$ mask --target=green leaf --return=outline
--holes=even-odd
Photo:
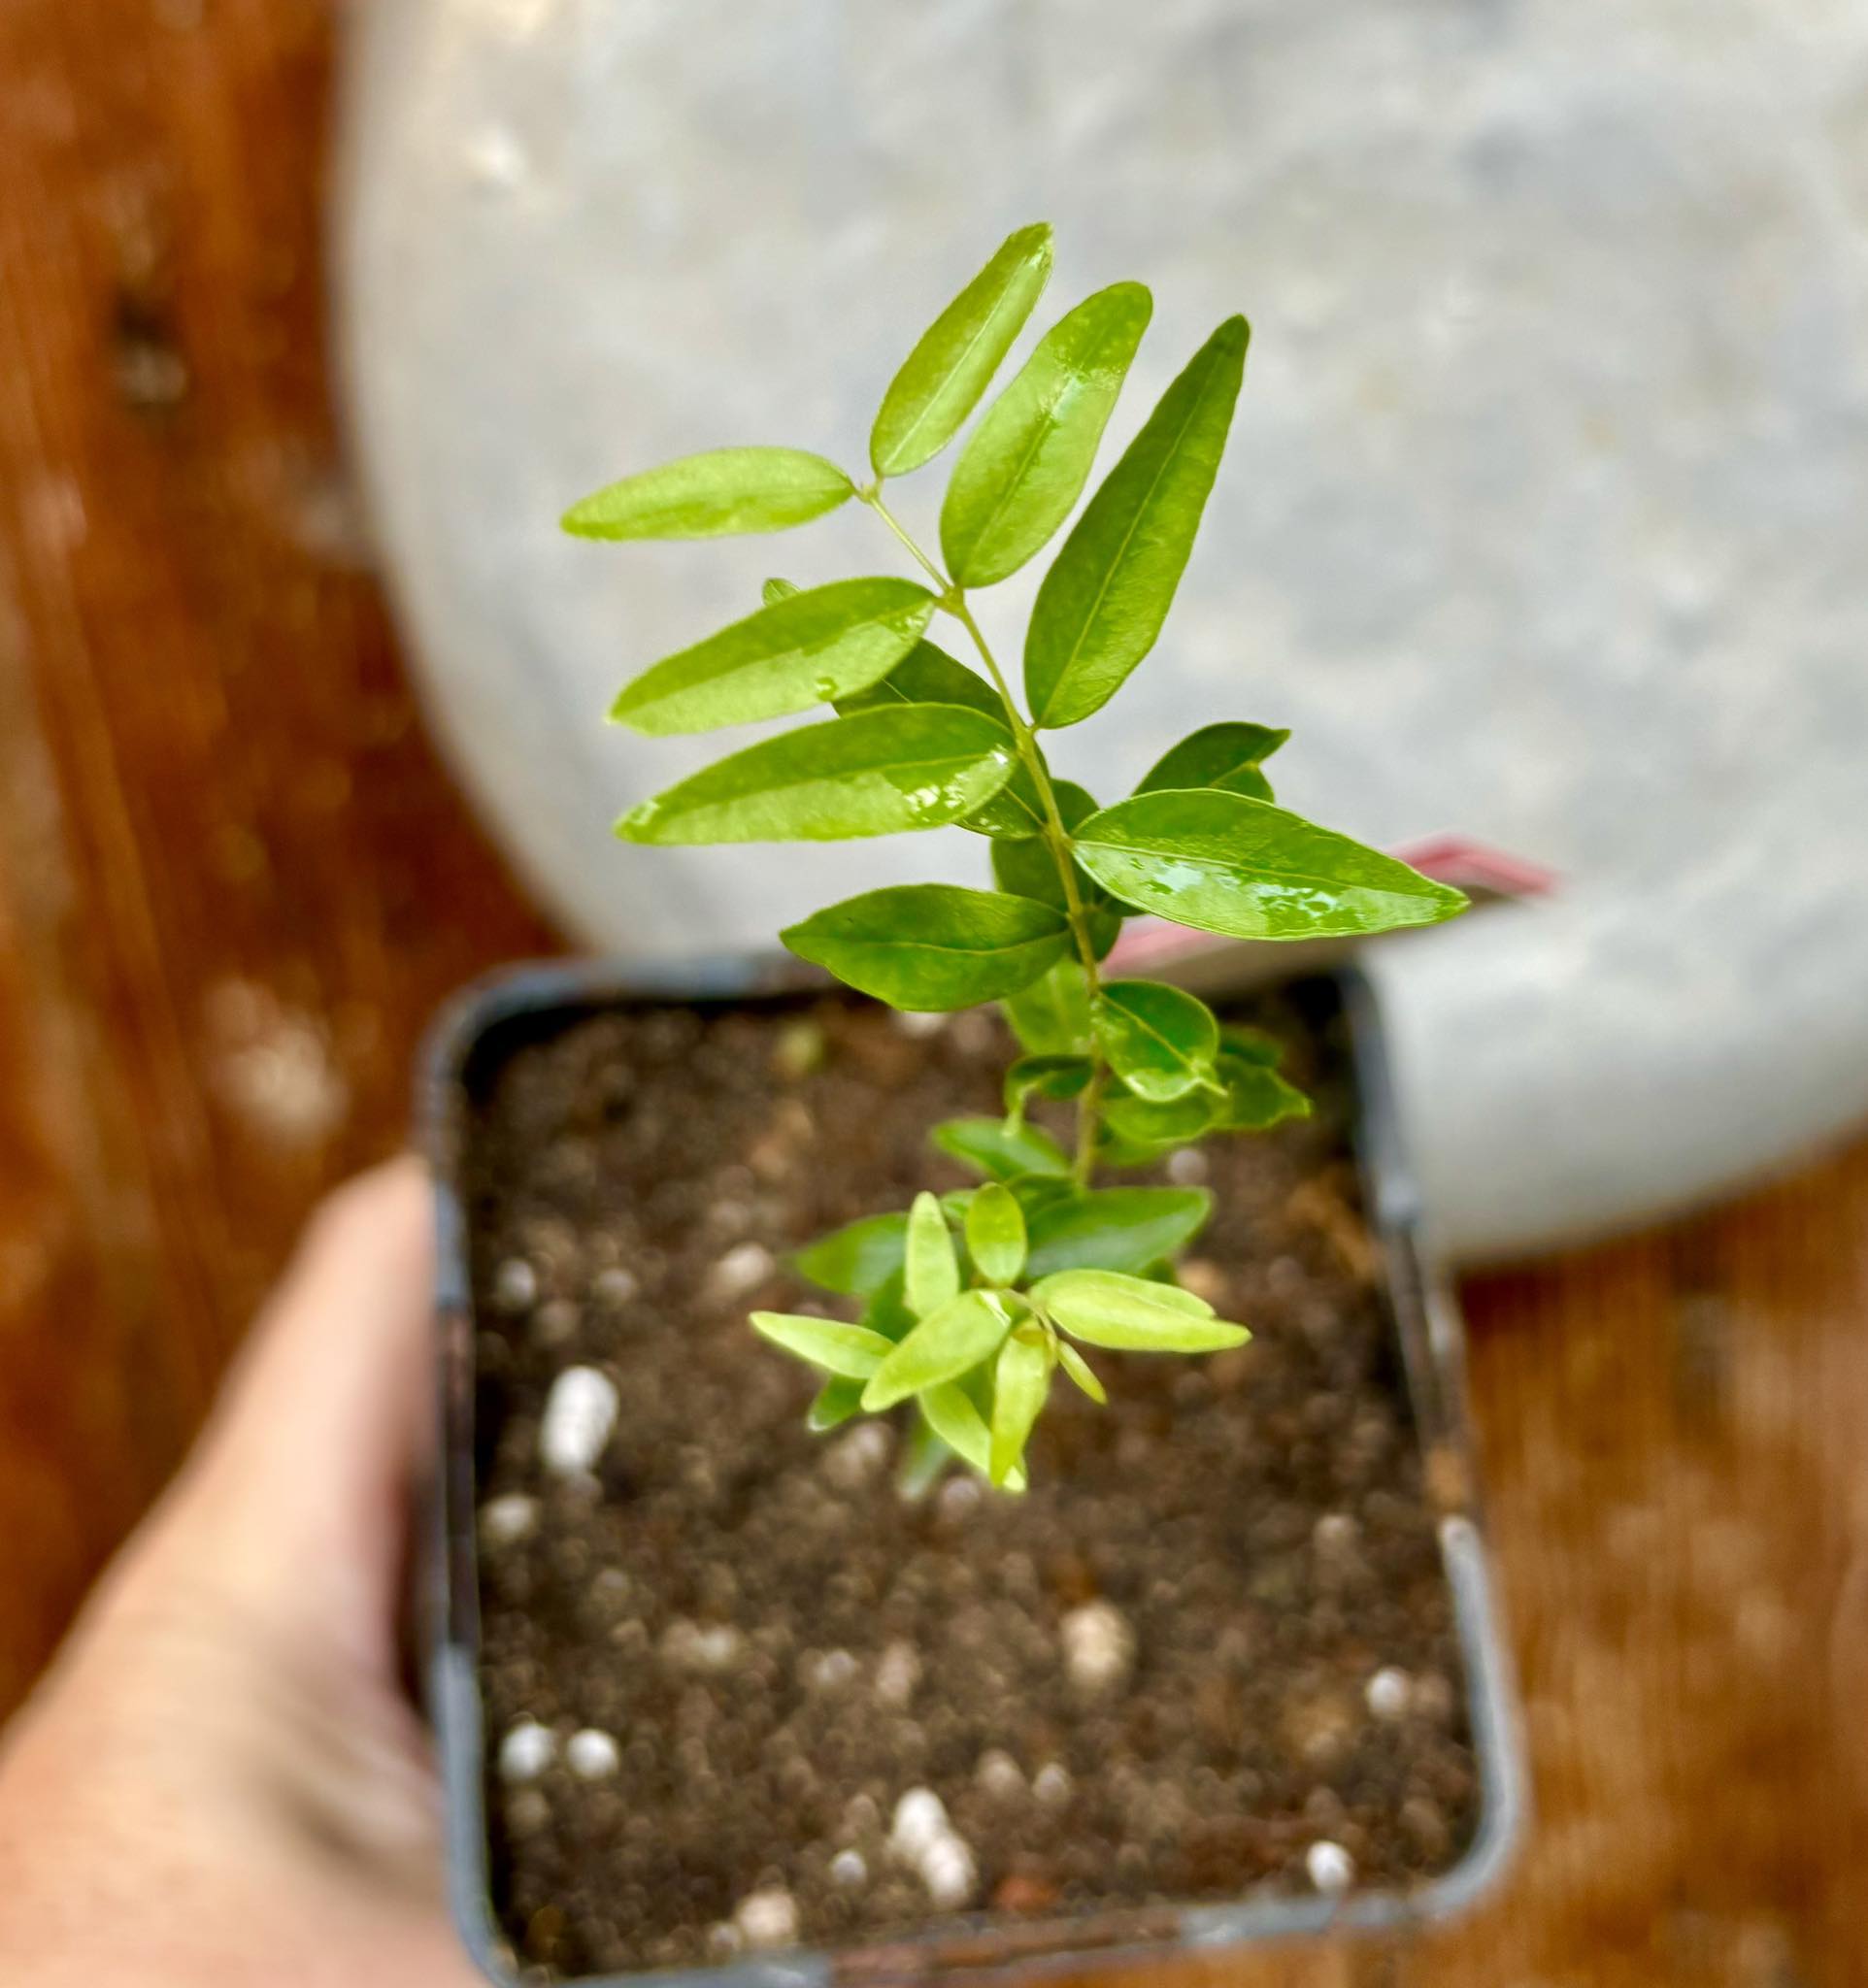
[[[918,1407],[911,1418],[897,1475],[898,1494],[905,1503],[917,1503],[931,1490],[954,1456],[952,1448],[943,1440]]]
[[[1071,1379],[1088,1398],[1100,1405],[1107,1405],[1108,1398],[1106,1390],[1091,1367],[1080,1352],[1066,1341],[1053,1341],[1054,1350],[1060,1363]]]
[[[1137,794],[1162,790],[1218,788],[1271,801],[1275,795],[1261,769],[1261,762],[1288,740],[1289,732],[1239,720],[1207,725],[1182,740],[1158,760],[1134,789]]]
[[[865,1388],[861,1406],[872,1413],[957,1376],[988,1358],[1009,1331],[1012,1317],[998,1294],[973,1290],[960,1293],[921,1321],[876,1368]]]
[[[934,610],[934,598],[925,588],[899,577],[845,580],[784,597],[685,649],[657,662],[623,688],[609,716],[650,736],[666,736],[787,715],[861,689],[887,675],[919,637]]]
[[[1023,678],[1033,723],[1045,728],[1073,724],[1099,711],[1154,645],[1184,569],[1224,446],[1242,378],[1249,333],[1245,318],[1234,316],[1219,327],[1172,384],[1088,505],[1044,578],[1027,629]]]
[[[1039,1128],[1027,1125],[1013,1126],[989,1117],[960,1117],[944,1122],[933,1129],[929,1139],[937,1148],[991,1179],[1006,1181],[1027,1174],[1063,1178],[1069,1173],[1069,1160],[1053,1140]]]
[[[1004,703],[990,684],[925,637],[913,646],[885,678],[850,695],[832,701],[840,714],[893,704],[952,704],[976,709],[1005,724]]]
[[[901,476],[926,463],[947,445],[974,409],[1038,299],[1049,277],[1052,256],[1051,228],[1041,223],[1016,231],[921,337],[886,390],[871,435],[871,461],[879,477]]]
[[[823,1289],[842,1295],[870,1296],[903,1264],[909,1216],[902,1212],[889,1212],[853,1221],[805,1246],[792,1256],[792,1265],[801,1275]]]
[[[938,1311],[959,1293],[961,1281],[958,1260],[939,1199],[930,1192],[917,1193],[909,1215],[904,1271],[906,1302],[911,1312],[921,1320]]]
[[[1222,1048],[1251,1061],[1276,1068],[1281,1063],[1284,1050],[1284,1043],[1267,1031],[1229,1020],[1221,1025]]]
[[[1220,1116],[1222,1125],[1228,1130],[1263,1130],[1290,1118],[1310,1117],[1313,1109],[1310,1099],[1266,1063],[1241,1051],[1228,1042],[1222,1042],[1217,1067],[1219,1078],[1225,1089],[1225,1100]]]
[[[1193,1143],[1210,1130],[1224,1112],[1224,1102],[1204,1090],[1195,1089],[1170,1102],[1151,1102],[1139,1096],[1121,1094],[1110,1097],[1103,1107],[1103,1123],[1116,1145],[1106,1156],[1110,1164],[1120,1166],[1143,1165],[1169,1149]]]
[[[897,1349],[889,1340],[863,1326],[801,1315],[757,1311],[751,1314],[751,1323],[762,1337],[831,1374],[857,1379],[869,1379]]]
[[[826,1381],[813,1401],[807,1412],[806,1425],[809,1432],[815,1434],[826,1433],[853,1417],[860,1409],[863,1381],[852,1377],[834,1375]]]
[[[1132,906],[1197,929],[1249,939],[1281,940],[1358,934],[1437,922],[1466,909],[1465,896],[1384,854],[1269,804],[1243,795],[1212,790],[1156,792],[1117,803],[1084,824],[1076,837],[1080,862],[1117,896]]]
[[[854,495],[854,486],[845,472],[818,454],[790,448],[752,447],[724,448],[687,456],[617,481],[574,505],[562,517],[562,529],[574,535],[603,540],[694,539],[783,530],[821,516]]]
[[[1087,1051],[1091,1041],[1090,1010],[1084,969],[1075,958],[1062,958],[1041,977],[1001,1003],[1009,1024],[1023,1048],[1035,1054],[1070,1054]]]
[[[1009,1068],[1004,1083],[1004,1097],[1009,1119],[1019,1124],[1030,1100],[1034,1095],[1061,1102],[1080,1095],[1088,1082],[1092,1067],[1087,1057],[1066,1054],[1022,1056]]]
[[[1024,1265],[1027,1243],[1024,1214],[1017,1198],[1004,1186],[995,1182],[983,1187],[974,1196],[965,1215],[965,1236],[968,1251],[980,1275],[992,1284],[1007,1285],[1016,1282]]]
[[[1051,328],[971,437],[952,473],[940,515],[942,546],[950,575],[962,587],[985,586],[1007,579],[1038,551],[1069,514],[1088,478],[1101,438],[1151,313],[1151,293],[1138,282],[1118,282],[1087,298]]]
[[[1029,1296],[1060,1328],[1089,1344],[1118,1349],[1168,1352],[1213,1351],[1241,1344],[1251,1336],[1244,1327],[1213,1317],[1211,1306],[1178,1287],[1104,1271],[1075,1270],[1047,1277],[1032,1286]]]
[[[781,940],[794,954],[823,967],[850,985],[901,1009],[935,1011],[953,1011],[1018,992],[1068,952],[1070,938],[1066,921],[1051,909],[1028,901],[946,884],[892,886],[844,901],[780,933]]]
[[[773,606],[784,600],[795,597],[801,590],[794,582],[780,577],[766,579],[761,587],[761,602],[766,606]]]
[[[1027,1324],[1008,1337],[1001,1348],[995,1369],[988,1474],[995,1484],[1005,1484],[1023,1460],[1024,1446],[1048,1397],[1053,1359],[1047,1336]]]
[[[917,1397],[920,1411],[946,1446],[984,1476],[990,1476],[990,1435],[979,1406],[964,1385],[951,1382],[928,1389]],[[1028,1486],[1023,1467],[1016,1467],[1008,1474],[1003,1486],[1008,1492],[1022,1493]]]
[[[1027,1214],[1030,1247],[1025,1275],[1034,1279],[1066,1269],[1084,1268],[1141,1273],[1173,1256],[1203,1227],[1211,1211],[1212,1195],[1198,1188],[1121,1187],[1088,1191]]]
[[[1010,738],[992,719],[959,707],[932,705],[884,709],[835,718],[758,743],[698,773],[630,812],[616,827],[625,841],[661,845],[754,842],[842,840],[926,829],[954,822],[1004,784],[1014,763]]]
[[[1152,980],[1123,980],[1105,983],[1093,1016],[1096,1033],[1113,1070],[1138,1098],[1163,1104],[1199,1087],[1218,1088],[1213,1064],[1219,1044],[1218,1023],[1204,1002],[1182,989]]]

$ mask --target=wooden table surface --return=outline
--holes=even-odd
[[[19,1698],[98,1566],[171,1470],[310,1198],[401,1137],[411,1048],[436,1001],[484,965],[555,944],[478,833],[427,746],[407,692],[330,413],[319,239],[335,27],[326,0],[8,0],[0,10],[0,1713]],[[1661,1984],[1837,1988],[1868,1978],[1868,1145],[1750,1199],[1659,1234],[1468,1286],[1475,1401],[1532,1751],[1538,1813],[1530,1847],[1493,1904],[1433,1938],[1289,1950],[1175,1971],[1243,1984],[1552,1988]]]

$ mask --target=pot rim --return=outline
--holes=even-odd
[[[1464,1326],[1451,1291],[1425,1243],[1423,1208],[1402,1145],[1379,1004],[1367,977],[1352,965],[1295,977],[1335,982],[1350,1024],[1357,1094],[1353,1139],[1367,1216],[1381,1245],[1386,1291],[1403,1352],[1407,1390],[1422,1450],[1450,1450],[1465,1495],[1437,1521],[1442,1556],[1452,1596],[1479,1781],[1478,1826],[1464,1855],[1447,1872],[1413,1888],[1197,1904],[1147,1912],[1150,1926],[1172,1923],[1171,1935],[1122,1938],[1143,1915],[1064,1916],[1020,1929],[1028,1938],[1053,1927],[1062,1937],[1040,1951],[992,1952],[993,1931],[972,1932],[958,1956],[952,1928],[869,1947],[809,1948],[694,1968],[573,1978],[577,1988],[831,1988],[844,1982],[958,1977],[1001,1983],[1104,1963],[1114,1966],[1327,1933],[1385,1931],[1436,1923],[1461,1913],[1501,1879],[1521,1839],[1530,1808],[1517,1689],[1486,1542],[1470,1488],[1475,1481],[1464,1388]],[[477,1048],[500,1027],[558,1011],[672,1002],[733,1006],[835,989],[835,981],[784,954],[750,953],[639,962],[594,958],[520,962],[469,983],[439,1010],[420,1050],[417,1091],[417,1141],[433,1167],[437,1243],[435,1303],[441,1407],[441,1458],[421,1519],[417,1610],[426,1692],[443,1782],[448,1888],[452,1918],[473,1961],[499,1988],[518,1988],[491,1905],[484,1788],[485,1739],[479,1686],[478,1550],[473,1441],[473,1326],[465,1212],[458,1185],[466,1074]]]

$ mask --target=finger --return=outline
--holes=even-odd
[[[282,1632],[336,1641],[346,1652],[386,1669],[393,1652],[393,1627],[412,1486],[432,1446],[430,1342],[433,1219],[427,1175],[417,1162],[402,1159],[340,1189],[313,1217],[282,1284],[263,1311],[159,1528],[159,1546]]]

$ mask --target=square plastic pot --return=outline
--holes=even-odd
[[[1348,1930],[1399,1929],[1441,1921],[1461,1911],[1498,1879],[1523,1828],[1527,1804],[1516,1698],[1478,1507],[1464,1394],[1462,1319],[1425,1246],[1421,1207],[1403,1153],[1375,995],[1357,970],[1329,973],[1350,1022],[1354,1098],[1352,1132],[1367,1218],[1381,1245],[1387,1304],[1401,1348],[1410,1406],[1422,1451],[1435,1465],[1440,1547],[1453,1603],[1479,1783],[1479,1825],[1462,1858],[1444,1874],[1404,1891],[1355,1890],[1343,1897],[1261,1895],[1174,1908],[1051,1920],[1013,1929],[946,1927],[881,1946],[796,1950],[712,1967],[584,1979],[602,1988],[829,1988],[829,1984],[944,1979],[1007,1982],[1097,1964],[1167,1959]],[[464,1944],[494,1982],[517,1982],[491,1905],[484,1771],[486,1737],[481,1700],[474,1427],[474,1318],[462,1193],[469,1089],[481,1060],[526,1037],[617,1006],[748,1007],[793,1000],[828,984],[791,960],[751,957],[665,964],[552,963],[513,969],[464,990],[436,1019],[423,1061],[417,1103],[423,1143],[435,1171],[438,1219],[437,1346],[442,1417],[442,1460],[421,1525],[418,1610],[427,1695],[445,1786],[450,1900]]]

